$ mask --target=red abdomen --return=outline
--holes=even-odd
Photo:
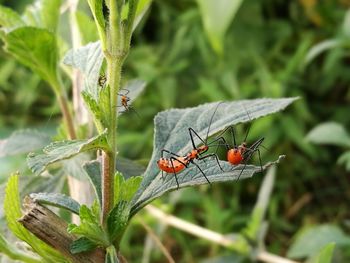
[[[232,164],[232,165],[236,165],[240,164],[243,160],[243,157],[241,153],[238,149],[230,149],[227,153],[227,158],[228,162]]]
[[[157,162],[159,169],[167,173],[177,173],[183,170],[186,166],[183,163],[186,163],[186,162],[183,157],[179,157],[177,158],[182,162],[177,161],[179,160],[172,160],[172,163],[170,159],[164,158],[159,159]]]

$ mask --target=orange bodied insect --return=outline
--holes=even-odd
[[[220,166],[219,159],[216,153],[210,153],[205,155],[201,155],[208,151],[209,147],[227,145],[226,141],[223,137],[219,137],[215,139],[209,143],[207,142],[210,128],[213,118],[217,109],[220,104],[220,102],[216,107],[210,121],[205,141],[202,139],[194,129],[190,128],[188,129],[193,149],[186,154],[182,156],[172,152],[165,149],[161,150],[161,158],[157,162],[158,167],[162,172],[162,179],[163,177],[163,172],[174,174],[177,185],[178,190],[179,186],[177,175],[191,164],[195,165],[199,170],[209,184],[211,183],[203,171],[200,167],[194,160],[203,160],[207,158],[214,157],[220,169],[223,171],[222,167]],[[194,135],[200,140],[203,145],[196,147],[194,140]],[[163,157],[165,152],[171,155],[171,156],[167,158]],[[213,143],[221,141],[222,143],[214,145]]]
[[[226,145],[227,151],[227,161],[231,164],[235,166],[236,166],[243,163],[244,165],[237,179],[238,180],[246,167],[247,163],[252,157],[255,152],[259,153],[258,154],[261,170],[262,173],[263,171],[261,159],[261,156],[259,147],[262,146],[262,142],[264,141],[264,137],[263,137],[259,139],[249,146],[248,145],[246,141],[250,130],[250,123],[243,141],[240,145],[237,145],[235,135],[235,131],[233,126],[230,126],[225,129],[220,135],[222,136],[226,131],[230,130],[232,136],[233,146],[234,147],[230,147],[227,143]],[[247,112],[248,116],[250,115]]]
[[[126,89],[121,89],[121,91],[124,91],[124,95],[123,93],[117,93],[120,98],[120,105],[116,106],[119,108],[119,107],[123,107],[124,109],[124,111],[119,112],[122,113],[123,113],[131,111],[133,112],[140,118],[139,114],[137,112],[129,103],[131,99],[126,95],[128,95],[130,91]]]

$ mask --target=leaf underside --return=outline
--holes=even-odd
[[[53,206],[61,208],[66,209],[76,214],[79,214],[80,204],[75,200],[70,197],[63,194],[57,193],[33,193],[29,195],[33,200],[38,202],[42,204],[52,205]]]
[[[39,174],[43,172],[46,168],[49,165],[56,162],[73,157],[74,156],[81,152],[96,149],[103,149],[107,147],[107,143],[105,135],[106,130],[105,132],[99,135],[87,140],[82,140],[60,141],[52,143],[43,149],[44,153],[40,154],[30,153],[27,158],[27,162],[29,167],[35,174]]]
[[[158,113],[155,118],[154,148],[151,160],[144,174],[144,178],[139,189],[132,202],[132,215],[152,200],[171,190],[177,189],[177,185],[173,174],[166,175],[164,179],[161,178],[161,174],[156,162],[161,156],[162,149],[166,149],[179,155],[184,155],[192,149],[188,128],[191,127],[205,140],[210,120],[212,117],[212,122],[210,126],[209,136],[213,135],[229,126],[251,121],[260,117],[282,110],[298,98],[283,98],[281,99],[266,99],[246,100],[230,102],[214,103],[204,104],[194,108],[178,109],[174,109]],[[243,165],[239,165],[231,172],[232,166],[224,161],[219,161],[224,171],[220,170],[215,160],[208,160],[197,162],[206,175],[210,182],[235,181],[241,172]],[[178,174],[178,179],[180,187],[203,184],[207,182],[196,166],[192,164]],[[250,177],[255,173],[260,171],[260,166],[255,166],[247,165],[239,179]],[[195,137],[195,142],[196,146],[200,145],[200,140]],[[217,110],[214,116],[213,115],[216,106]]]
[[[35,130],[25,129],[27,130],[19,130],[14,132],[7,138],[3,140],[0,140],[0,157],[25,153],[39,149],[50,143],[50,137],[45,134],[39,132]]]
[[[103,60],[103,54],[99,40],[96,42],[90,43],[86,45],[75,50],[72,49],[67,52],[62,62],[67,65],[72,66],[80,70],[84,75],[84,90],[88,92],[96,101],[98,97],[98,79],[100,74],[100,70]]]

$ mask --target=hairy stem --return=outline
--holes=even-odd
[[[71,111],[70,110],[68,105],[68,101],[66,93],[61,79],[60,78],[58,71],[57,73],[57,78],[49,83],[50,83],[54,91],[60,107],[66,127],[68,134],[69,139],[76,139],[76,134],[74,125]]]
[[[57,97],[61,111],[62,111],[63,116],[66,126],[69,138],[70,139],[76,139],[76,135],[74,127],[73,122],[72,116],[68,106],[67,97],[63,94],[59,94]]]
[[[109,0],[109,32],[107,42],[107,51],[105,51],[105,55],[107,64],[107,76],[110,98],[109,104],[110,120],[108,127],[108,140],[110,148],[110,151],[103,153],[102,160],[102,192],[103,190],[102,199],[102,221],[103,225],[106,225],[106,220],[110,211],[114,205],[114,175],[117,152],[117,120],[118,116],[117,105],[118,92],[121,85],[121,73],[123,64],[127,56],[129,51],[133,20],[134,19],[138,0],[131,0],[129,3],[131,7],[129,11],[127,25],[124,25],[121,20],[122,3],[115,0]]]

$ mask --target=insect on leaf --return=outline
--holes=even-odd
[[[246,100],[221,103],[218,107],[218,103],[212,103],[204,104],[194,108],[178,109],[174,109],[158,113],[154,120],[155,125],[154,144],[153,154],[145,173],[140,187],[136,195],[133,200],[132,215],[145,205],[154,199],[169,191],[177,188],[177,184],[173,174],[167,174],[162,180],[160,171],[157,165],[157,161],[161,156],[162,149],[166,149],[172,152],[180,155],[184,155],[192,149],[188,128],[192,127],[205,141],[208,130],[210,120],[212,115],[212,122],[210,126],[209,136],[213,135],[229,126],[251,121],[260,117],[282,110],[298,98],[284,98],[280,99],[266,99]],[[235,181],[239,175],[241,179],[250,177],[255,173],[260,171],[260,167],[251,165],[247,165],[241,174],[244,165],[239,165],[232,171],[232,166],[227,162],[221,161],[220,163],[225,173],[220,170],[215,160],[209,160],[205,161],[196,161],[206,175],[210,182]],[[204,184],[206,180],[195,165],[191,165],[178,174],[178,179],[180,187]],[[195,139],[196,147],[200,144],[199,140]],[[218,108],[214,116],[213,115],[215,108]]]

